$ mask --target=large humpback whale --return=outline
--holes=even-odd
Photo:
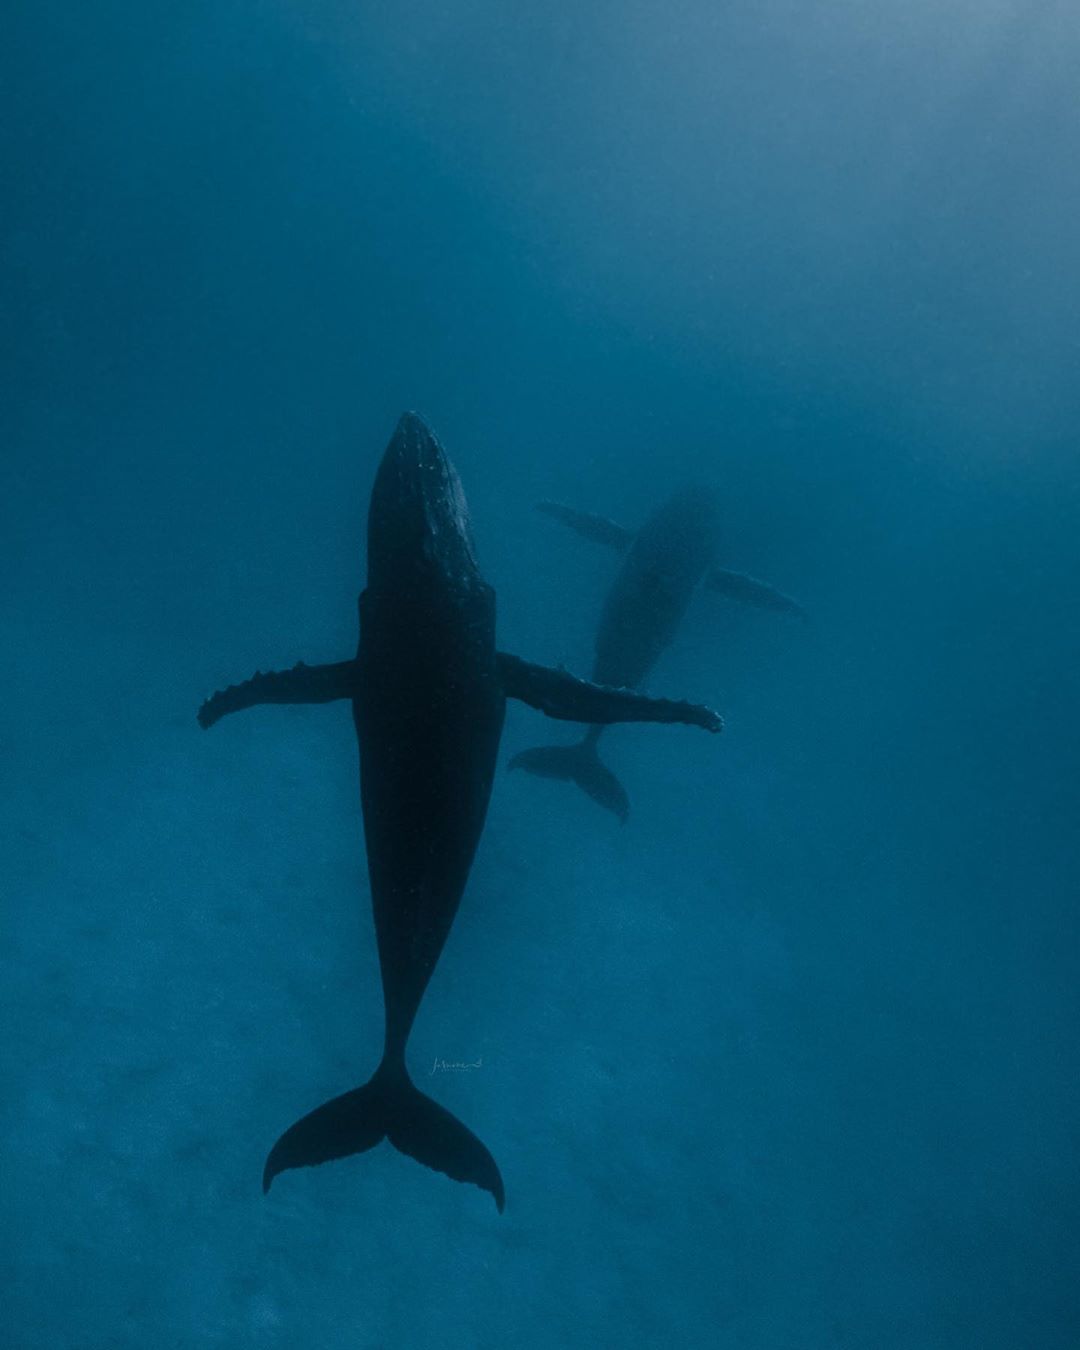
[[[264,1191],[280,1171],[366,1152],[386,1137],[400,1151],[456,1180],[471,1182],[490,1192],[502,1212],[504,1186],[491,1153],[464,1125],[413,1085],[404,1054],[414,1019],[455,917],[486,816],[507,697],[517,698],[552,717],[599,724],[617,721],[681,722],[718,732],[721,719],[708,708],[599,686],[495,650],[495,594],[477,569],[461,482],[437,440],[421,418],[409,412],[400,419],[377,472],[368,515],[368,584],[359,601],[360,640],[353,660],[262,674],[213,695],[198,712],[203,728],[229,713],[265,703],[319,703],[350,699],[359,743],[362,810],[385,1009],[383,1060],[367,1084],[323,1104],[284,1132],[264,1165]]]
[[[597,632],[593,680],[602,685],[637,689],[675,636],[695,590],[702,584],[709,590],[751,605],[802,615],[797,602],[763,582],[716,566],[719,514],[716,499],[708,489],[691,486],[662,505],[636,533],[606,518],[547,501],[537,507],[590,540],[625,554],[624,561],[607,596]],[[520,768],[544,777],[573,781],[592,798],[626,822],[630,802],[619,780],[599,758],[597,746],[603,727],[598,723],[591,726],[581,742],[572,746],[545,746],[524,751],[512,757],[509,768]]]

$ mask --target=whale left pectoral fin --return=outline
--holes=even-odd
[[[627,690],[597,685],[573,676],[567,672],[530,663],[510,654],[499,652],[498,662],[506,695],[521,701],[553,718],[593,724],[630,722],[680,723],[718,732],[722,729],[722,719],[715,711],[705,706],[682,701],[654,698]]]
[[[537,510],[563,523],[590,541],[613,549],[618,552],[627,552],[635,537],[634,532],[605,517],[593,513],[583,512],[554,501],[547,500],[537,503]]]
[[[202,704],[197,715],[200,726],[208,728],[225,715],[261,704],[319,704],[353,697],[357,686],[357,661],[351,660],[337,663],[309,666],[301,662],[289,670],[273,672],[258,672],[249,680],[217,692]]]
[[[705,581],[706,589],[754,607],[774,610],[806,618],[806,612],[797,601],[770,585],[745,574],[714,567],[707,575]]]

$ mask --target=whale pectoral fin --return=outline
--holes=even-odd
[[[577,510],[552,501],[543,501],[537,504],[537,509],[569,526],[587,539],[622,552],[628,551],[634,537],[633,532],[602,516]]]
[[[300,662],[289,670],[274,672],[257,672],[251,679],[217,692],[202,704],[197,715],[200,725],[206,730],[223,716],[260,704],[315,704],[353,698],[357,685],[357,661],[350,661],[312,666]]]
[[[706,588],[734,600],[756,607],[770,609],[795,615],[805,618],[807,613],[797,601],[769,585],[750,576],[732,571],[714,568],[707,575],[705,581]]]
[[[595,724],[628,722],[684,723],[718,733],[722,728],[722,720],[716,712],[705,706],[682,701],[653,698],[628,690],[597,685],[573,676],[567,672],[529,663],[515,656],[499,652],[498,663],[506,695],[524,702],[553,718]]]

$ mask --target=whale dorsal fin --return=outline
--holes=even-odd
[[[537,504],[538,510],[562,522],[589,540],[625,553],[634,539],[635,533],[611,520],[596,514],[583,512],[553,501],[543,501]]]
[[[705,588],[729,598],[756,607],[784,612],[806,618],[805,610],[798,602],[770,585],[745,574],[713,567],[706,575]]]

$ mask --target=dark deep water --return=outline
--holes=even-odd
[[[3,1194],[0,1341],[15,1350],[175,1347],[736,1347],[740,1350],[1065,1350],[1080,1344],[1077,1023],[1080,297],[1080,15],[1071,0],[580,4],[194,0],[183,5],[25,1],[8,11],[3,51],[2,703]],[[701,594],[649,687],[718,704],[728,722],[720,740],[683,728],[615,728],[603,750],[634,802],[625,830],[568,786],[501,772],[473,877],[411,1042],[416,1077],[490,1145],[507,1183],[507,1212],[389,1149],[258,1187],[265,1150],[297,1114],[368,1076],[381,1044],[381,1007],[347,707],[260,709],[201,734],[193,714],[206,693],[255,669],[351,654],[370,482],[398,412],[424,409],[462,473],[485,573],[498,590],[501,646],[584,673],[613,559],[532,511],[547,496],[636,525],[677,485],[707,477],[722,491],[726,563],[796,593],[813,615],[803,627]],[[501,753],[575,737],[514,704]],[[483,1066],[425,1078],[435,1057]]]

